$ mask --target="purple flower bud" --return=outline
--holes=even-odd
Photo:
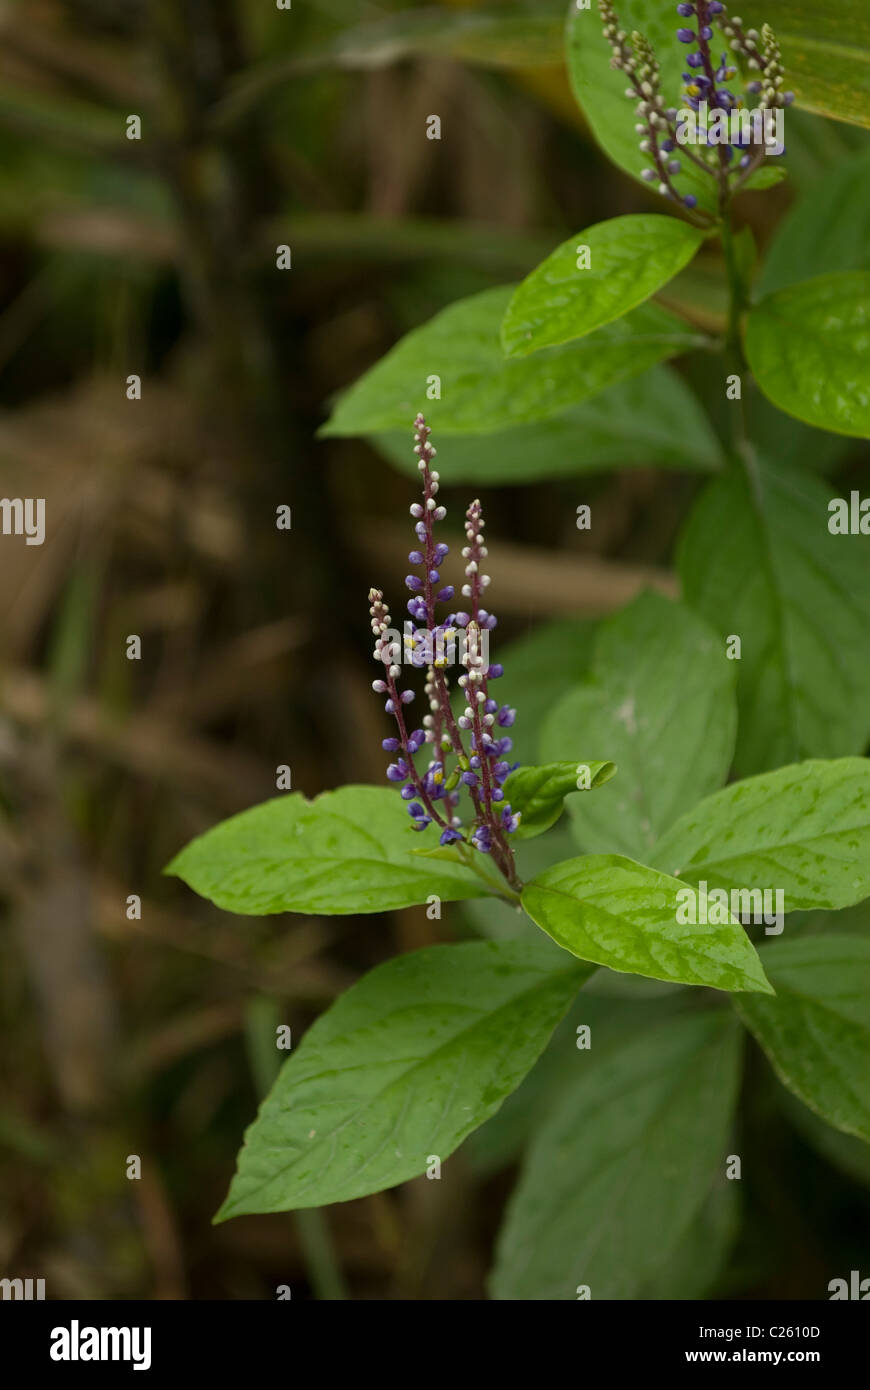
[[[470,620],[470,615],[462,611],[454,614],[452,620],[454,625],[461,628],[465,628]]]
[[[402,799],[409,800],[417,793],[413,785],[409,783],[401,789],[400,796],[401,794]]]
[[[443,602],[451,600],[454,596],[455,590],[453,585],[447,585],[436,594],[436,599]]]
[[[387,738],[382,741],[382,748],[386,751],[392,752],[397,751],[400,745],[398,739],[390,737],[392,738]]]
[[[477,828],[472,837],[472,843],[481,853],[490,853],[492,848],[491,829],[486,825],[482,825]]]
[[[440,565],[449,552],[449,546],[445,543],[441,542],[436,544],[434,554],[435,563]]]
[[[695,34],[693,30],[684,27],[679,29],[676,31],[679,41],[687,44],[693,42],[695,38]]]
[[[675,140],[670,139],[661,142],[660,148],[662,152],[669,153],[675,149]]]
[[[484,704],[484,713],[495,713],[497,706],[497,701],[489,697]]]
[[[413,575],[407,575],[405,578],[405,584],[408,589],[412,591],[417,591],[421,590],[423,586],[423,582],[419,576]]]
[[[669,171],[674,174],[679,173],[681,168],[681,162],[676,159],[668,162],[667,167]]]
[[[503,809],[501,815],[501,824],[508,833],[514,833],[517,829],[520,823],[521,817],[521,813],[513,814],[510,805],[506,805]]]
[[[708,12],[714,15],[720,13],[725,9],[725,5],[719,0],[712,0],[708,7]]]
[[[687,60],[690,67],[695,68],[701,67],[703,64],[703,59],[701,53],[691,53]]]
[[[426,813],[423,806],[418,802],[414,802],[408,807],[409,815],[413,818],[418,819],[424,817]]]
[[[385,682],[381,679],[377,679],[372,682],[372,689],[377,693],[385,693],[388,688]]]
[[[713,35],[713,29],[709,26],[703,26],[699,32],[702,39],[709,42]]]
[[[498,724],[502,727],[509,727],[514,724],[516,717],[516,710],[504,704],[499,711],[497,718]]]
[[[420,541],[423,542],[426,540],[426,531],[425,522],[419,521],[415,526],[415,533]]]
[[[416,831],[422,831],[431,823],[431,819],[427,814],[419,818],[415,818],[412,824],[412,828]]]
[[[424,509],[420,503],[413,503],[410,508],[410,513],[413,518],[422,518]]]
[[[415,692],[409,689],[401,692],[400,699],[403,704],[410,704],[415,698]]]
[[[475,773],[471,771],[466,771],[462,773],[460,781],[468,787],[477,787],[479,780]]]
[[[499,678],[503,675],[504,671],[503,665],[499,663],[495,663],[490,665],[487,672],[487,679],[495,679]]]
[[[683,204],[688,208],[694,208],[697,204],[697,199],[695,195],[691,194],[688,194],[683,197]]]
[[[425,733],[423,729],[414,730],[409,736],[408,741],[408,750],[412,753],[416,753],[422,747],[425,742]]]
[[[410,563],[418,565],[423,563],[424,558],[421,552],[415,550],[410,552],[408,556],[408,559]]]
[[[694,5],[687,3],[679,3],[676,7],[676,12],[682,17],[691,17],[694,13]]]
[[[408,773],[408,768],[406,763],[401,759],[396,762],[389,765],[386,772],[387,779],[394,782],[404,781],[407,777]]]
[[[440,579],[440,575],[438,569],[431,569],[428,574],[429,581],[433,584],[437,584]]]
[[[454,829],[448,827],[441,834],[439,842],[443,847],[455,841],[461,840],[462,836]]]
[[[791,105],[795,100],[795,93],[792,91],[788,91],[783,94],[783,100],[786,105]]]
[[[492,801],[501,801],[504,796],[504,791],[500,788],[494,788],[491,793]]]
[[[385,703],[384,708],[386,713],[391,714],[395,713],[396,707],[395,703],[392,699],[388,699]]]

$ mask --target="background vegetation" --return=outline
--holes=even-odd
[[[423,1180],[318,1214],[248,1218],[210,1227],[234,1166],[238,1137],[270,1079],[275,1021],[290,1023],[296,1036],[360,972],[397,952],[487,928],[475,910],[452,907],[435,923],[418,910],[354,919],[230,919],[160,872],[193,833],[274,793],[276,765],[291,764],[294,786],[310,795],[343,782],[382,780],[382,708],[372,696],[367,587],[400,579],[408,546],[408,478],[366,442],[314,438],[333,397],[411,328],[462,295],[520,278],[567,235],[602,218],[658,206],[601,154],[571,97],[559,52],[564,4],[490,5],[486,24],[469,5],[414,12],[409,0],[308,0],[282,12],[269,0],[30,0],[3,6],[0,36],[0,485],[5,496],[46,497],[47,539],[41,548],[7,537],[0,543],[0,892],[0,994],[4,1024],[0,1110],[0,1273],[45,1277],[54,1298],[259,1298],[288,1283],[296,1296],[478,1299],[517,1151],[534,1120],[534,1098],[497,1116],[452,1162],[462,1176],[449,1185]],[[675,529],[700,483],[692,476],[636,466],[629,413],[621,452],[608,471],[484,491],[499,636],[522,641],[510,664],[519,756],[547,702],[585,665],[591,621],[648,587],[676,592],[669,566]],[[806,1298],[859,1263],[868,1210],[866,1149],[802,1114],[796,1130],[756,1057],[741,1151],[754,1154],[729,1262],[714,1274],[713,1296]],[[870,156],[867,130],[823,118],[817,93],[788,114],[788,183],[743,198],[742,213],[763,247],[792,200]],[[757,420],[779,452],[833,474],[832,495],[846,495],[864,474],[866,445],[806,429],[767,410]],[[703,327],[721,327],[725,285],[717,258],[703,257],[669,289]],[[843,225],[870,228],[870,193],[842,210]],[[625,1001],[605,995],[592,1002],[616,1031]],[[579,540],[574,510],[592,502],[595,526]],[[468,498],[463,488],[444,490],[454,526]],[[275,530],[278,505],[293,507],[293,532]],[[142,1181],[126,1181],[126,1156],[142,1155]],[[691,386],[704,389],[704,361],[683,368]],[[142,141],[125,139],[128,114],[142,115]],[[292,246],[293,270],[275,269],[277,245]],[[443,118],[441,142],[424,138],[430,112]],[[142,661],[124,657],[129,633],[142,635]],[[127,920],[127,895],[142,896],[142,920]],[[142,401],[126,399],[129,374],[142,376]]]

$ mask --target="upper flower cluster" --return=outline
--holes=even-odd
[[[441,845],[463,842],[491,856],[512,887],[518,883],[508,836],[518,828],[520,818],[504,800],[503,784],[516,765],[508,760],[513,741],[504,731],[514,723],[515,710],[491,697],[488,684],[503,674],[502,666],[489,660],[489,636],[498,620],[482,603],[491,578],[483,571],[487,553],[481,504],[477,499],[468,508],[465,521],[464,582],[460,592],[467,606],[439,620],[435,608],[454,599],[454,587],[441,581],[440,569],[450,549],[446,543],[435,541],[434,527],[447,513],[437,500],[440,478],[432,464],[436,453],[423,415],[415,417],[415,450],[422,479],[422,500],[410,506],[418,546],[407,557],[414,571],[406,576],[408,618],[401,637],[393,627],[381,590],[372,589],[369,595],[375,659],[384,666],[384,675],[373,682],[374,691],[386,695],[385,710],[396,720],[397,734],[382,741],[384,750],[397,755],[387,768],[387,779],[399,784],[415,829],[421,831],[434,822],[441,829]],[[426,667],[425,693],[430,707],[419,728],[408,733],[403,709],[416,698],[412,689],[399,690],[403,657],[413,667]],[[456,661],[464,668],[457,681],[466,701],[458,717],[452,708],[447,670]],[[470,799],[472,815],[464,821],[459,809],[463,789]],[[429,764],[421,771],[414,759],[428,745]]]
[[[598,0],[605,36],[611,48],[611,65],[630,79],[625,95],[635,102],[640,151],[650,160],[640,176],[657,186],[660,193],[681,203],[696,223],[709,224],[713,216],[697,208],[696,194],[679,192],[674,179],[683,171],[682,160],[674,156],[675,149],[718,183],[720,207],[752,175],[766,156],[784,153],[772,134],[776,113],[794,100],[794,94],[783,90],[784,78],[778,44],[769,25],[744,31],[742,19],[730,15],[721,0],[696,0],[675,6],[681,22],[675,37],[690,49],[685,59],[689,70],[683,73],[682,104],[691,111],[716,114],[719,124],[733,113],[744,113],[744,118],[730,122],[728,136],[710,135],[707,123],[698,123],[696,140],[681,138],[680,110],[667,104],[661,89],[661,69],[649,41],[641,33],[621,30],[613,0]],[[717,25],[735,57],[734,61],[723,51],[717,62],[712,46]],[[737,93],[731,85],[743,66],[743,92]]]

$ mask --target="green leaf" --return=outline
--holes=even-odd
[[[611,49],[604,37],[597,5],[579,11],[573,3],[568,12],[566,35],[566,58],[574,95],[596,138],[610,159],[641,183],[641,171],[649,164],[649,158],[639,151],[635,108],[636,102],[626,99],[626,75],[610,67]],[[681,92],[686,49],[676,38],[677,20],[673,6],[654,0],[618,0],[617,9],[621,28],[629,34],[638,29],[651,41],[661,68],[661,88],[667,106],[679,107],[682,103]],[[716,210],[715,182],[687,160],[683,160],[683,170],[674,181],[681,195],[694,194],[702,208]]]
[[[870,939],[854,936],[830,935],[780,942],[761,948],[761,958],[777,992],[773,999],[735,996],[735,1008],[762,1046],[781,1081],[811,1109],[835,1127],[870,1142]]]
[[[787,88],[793,90],[801,107],[808,111],[866,127],[870,125],[870,32],[864,0],[838,0],[833,6],[822,0],[750,0],[738,10],[746,27],[755,26],[759,31],[764,22],[770,24],[780,44]],[[786,117],[786,141],[788,137],[788,111]]]
[[[675,988],[663,999],[620,999],[597,997],[591,992],[593,982],[609,972],[599,970],[585,985],[554,1032],[543,1054],[517,1089],[507,1099],[496,1114],[468,1138],[464,1151],[477,1174],[490,1174],[515,1162],[565,1095],[584,1076],[589,1050],[593,1051],[595,1063],[642,1032],[647,1032],[680,1011],[686,1012],[695,1001],[690,991]],[[589,1049],[578,1046],[579,1027],[588,1028]],[[651,983],[634,978],[630,981],[643,987]]]
[[[819,277],[770,294],[749,312],[745,328],[745,346],[748,362],[764,394],[781,409],[803,421],[837,433],[860,437],[870,437],[870,272],[854,271]]]
[[[761,293],[768,294],[805,280],[818,270],[827,273],[870,269],[870,150],[838,161],[820,178],[814,180],[779,225],[767,251],[759,286]]]
[[[835,909],[855,904],[870,895],[870,759],[845,758],[832,761],[810,760],[734,783],[705,799],[674,824],[654,851],[654,863],[666,872],[692,882],[706,881],[710,888],[767,888],[784,891],[786,911],[822,907]]]
[[[483,291],[447,307],[426,324],[407,335],[342,397],[330,421],[319,432],[328,436],[366,434],[388,429],[409,428],[418,410],[425,409],[427,420],[440,434],[479,434],[550,417],[619,381],[641,374],[649,367],[707,341],[671,313],[655,305],[643,305],[627,317],[606,326],[576,344],[546,350],[527,361],[505,361],[499,342],[500,324],[514,287],[506,286]],[[440,378],[441,399],[429,399],[427,392],[433,376]]]
[[[498,701],[518,709],[517,721],[510,731],[513,746],[510,757],[523,763],[537,763],[540,726],[546,713],[588,670],[592,652],[595,628],[591,621],[577,618],[566,618],[529,626],[527,633],[499,650],[499,661],[504,665],[504,674],[497,682]],[[438,458],[440,468],[442,455],[439,451]]]
[[[720,785],[727,775],[734,744],[736,716],[734,663],[727,661],[723,642],[685,606],[647,592],[599,626],[591,674],[558,704],[543,725],[540,748],[541,761],[560,759],[568,748],[584,746],[609,754],[620,768],[618,777],[593,798],[572,799],[568,810],[579,845],[592,852],[619,851],[641,859],[686,806]]]
[[[717,471],[722,465],[721,449],[707,417],[680,375],[667,367],[658,366],[629,381],[615,384],[587,401],[549,419],[486,435],[452,436],[437,457],[442,483],[521,484],[615,468],[653,467],[691,471]],[[375,435],[372,442],[403,472],[417,478],[417,460],[409,445],[409,428]]]
[[[580,1285],[588,1286],[592,1300],[637,1298],[674,1255],[708,1198],[716,1173],[724,1169],[737,1090],[741,1034],[724,1012],[716,1011],[677,1017],[598,1060],[594,1048],[578,1055],[586,1069],[536,1135],[509,1206],[498,1244],[490,1291],[496,1299],[575,1300]]]
[[[501,328],[502,347],[508,356],[520,356],[577,339],[625,315],[671,280],[692,258],[704,239],[704,232],[676,218],[650,213],[613,218],[589,227],[562,244],[518,286],[508,306]]]
[[[523,766],[510,774],[504,785],[505,800],[510,803],[513,813],[522,813],[522,821],[515,834],[516,839],[531,838],[541,834],[552,826],[561,816],[566,795],[602,786],[615,775],[617,768],[613,762],[572,762],[562,761],[540,766]]]
[[[413,853],[422,838],[411,830],[406,807],[394,789],[365,786],[347,786],[308,801],[300,793],[287,793],[230,818],[194,840],[172,860],[165,872],[181,877],[190,887],[225,910],[241,914],[264,915],[289,911],[335,915],[386,911],[422,903],[433,893],[449,902],[487,894],[481,880],[466,869],[446,863],[429,863]]]
[[[216,1218],[323,1205],[360,1197],[424,1173],[430,1154],[444,1160],[472,1130],[493,1114],[530,1069],[589,973],[553,950],[542,951],[540,942],[502,942],[437,946],[392,959],[367,974],[317,1020],[287,1062],[247,1134],[230,1191]]]
[[[719,1278],[739,1231],[741,1211],[739,1183],[725,1177],[724,1168],[716,1173],[709,1194],[675,1248],[668,1253],[637,1295],[637,1299],[658,1301],[695,1300],[707,1297]]]
[[[523,887],[522,903],[529,916],[564,949],[581,958],[618,971],[684,984],[700,985],[723,990],[756,990],[770,992],[756,953],[741,925],[733,918],[721,925],[688,925],[678,920],[685,897],[686,884],[657,870],[616,855],[594,855],[568,860],[544,871]]]
[[[751,481],[738,470],[714,481],[700,498],[679,539],[678,565],[685,598],[723,637],[740,637],[740,659],[732,662],[736,672],[739,713],[736,767],[742,776],[810,756],[833,757],[862,752],[870,735],[870,555],[866,537],[835,535],[828,532],[830,490],[813,477],[759,460]]]

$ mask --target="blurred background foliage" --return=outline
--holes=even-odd
[[[408,478],[367,442],[314,439],[334,397],[406,331],[458,297],[521,277],[567,235],[602,218],[656,205],[601,155],[572,98],[559,51],[565,3],[413,6],[406,0],[297,0],[288,12],[265,0],[5,0],[0,13],[0,464],[4,495],[46,498],[47,539],[41,548],[7,537],[0,546],[0,686],[2,1094],[0,1101],[0,1273],[46,1277],[50,1298],[259,1298],[288,1283],[296,1297],[479,1299],[513,1165],[560,1069],[554,1051],[495,1120],[451,1160],[451,1184],[421,1181],[322,1213],[242,1219],[212,1229],[244,1127],[275,1067],[274,1026],[289,1022],[295,1036],[361,971],[394,953],[473,932],[511,929],[479,906],[432,923],[418,910],[358,919],[232,919],[160,874],[173,852],[216,819],[274,794],[279,763],[303,792],[383,777],[380,706],[370,695],[367,587],[400,578],[407,543]],[[693,476],[633,466],[630,417],[622,455],[603,473],[485,491],[499,632],[519,641],[510,673],[521,741],[586,664],[592,621],[648,586],[675,592],[668,568],[675,529],[700,484]],[[848,1274],[868,1211],[866,1150],[797,1107],[791,1121],[753,1052],[741,1152],[754,1153],[730,1259],[686,1287],[715,1296],[816,1297],[833,1271]],[[834,166],[868,153],[867,130],[796,110],[790,116],[787,184],[743,198],[742,214],[763,249],[788,206]],[[859,476],[863,446],[815,433],[762,408],[756,428],[794,458],[837,471],[838,487]],[[722,322],[722,269],[711,251],[667,291],[706,328]],[[588,1005],[609,1037],[664,1003],[610,977]],[[708,360],[680,365],[689,384],[703,396]],[[593,501],[596,526],[579,541],[574,510]],[[428,113],[442,115],[443,140],[425,140]],[[142,1181],[125,1179],[127,1155],[142,1156]],[[276,270],[276,246],[291,245],[292,271]],[[292,532],[275,529],[279,505],[292,506]],[[142,636],[142,661],[124,657],[130,633]],[[127,115],[141,115],[142,140],[126,139]],[[142,376],[142,400],[127,400],[128,375]],[[445,496],[455,524],[467,489]],[[141,920],[127,918],[128,894],[141,896]]]

